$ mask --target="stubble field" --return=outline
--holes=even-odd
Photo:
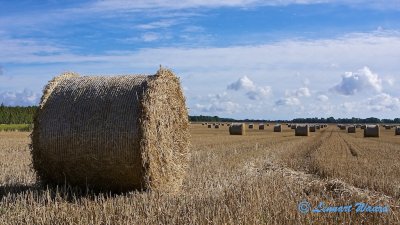
[[[227,127],[223,125],[220,129],[208,128],[199,124],[191,124],[191,159],[187,176],[181,191],[176,194],[167,194],[151,192],[135,192],[120,194],[109,194],[78,193],[68,187],[62,187],[50,189],[37,186],[35,182],[35,175],[30,166],[29,132],[0,132],[0,224],[400,224],[400,136],[394,136],[394,130],[381,130],[381,138],[363,138],[361,129],[357,129],[357,134],[349,134],[338,129],[333,124],[312,134],[308,137],[296,137],[291,129],[285,126],[282,133],[273,133],[271,125],[263,130],[249,130],[245,136],[230,136]],[[336,213],[301,213],[298,209],[298,203],[304,200],[308,201],[313,210],[321,201],[330,206],[354,205],[357,201],[376,206],[390,206],[389,213],[346,212]]]

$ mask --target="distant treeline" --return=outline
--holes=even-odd
[[[328,118],[301,118],[293,119],[292,122],[295,123],[333,123],[354,124],[362,124],[383,123],[400,123],[400,118],[390,119],[381,119],[373,117],[363,119],[359,118],[341,118],[335,119],[334,117],[330,117]]]
[[[364,119],[358,118],[341,118],[335,119],[333,116],[328,118],[298,118],[291,120],[278,120],[272,122],[288,123],[341,123],[358,124],[362,124],[366,123],[370,124],[375,123],[395,123],[400,124],[400,118],[390,119],[381,119],[372,117]],[[271,122],[270,120],[253,120],[251,119],[237,120],[230,118],[221,118],[217,116],[205,116],[201,115],[199,116],[189,116],[189,120],[192,122]]]
[[[0,124],[29,124],[33,123],[33,116],[37,108],[36,106],[22,107],[19,106],[15,107],[4,106],[2,103],[0,106]]]
[[[29,124],[33,123],[33,117],[36,110],[38,106],[30,106],[26,107],[16,106],[17,107],[4,106],[2,103],[0,106],[0,124]],[[372,117],[364,119],[356,118],[341,118],[335,119],[333,116],[328,118],[298,118],[291,120],[279,120],[273,122],[288,123],[348,123],[352,124],[371,123],[395,123],[400,124],[400,118],[390,119],[381,119]],[[189,116],[189,120],[192,122],[261,122],[272,122],[269,120],[255,120],[251,119],[237,120],[230,118],[221,118],[217,116],[207,116],[202,115],[198,116]]]

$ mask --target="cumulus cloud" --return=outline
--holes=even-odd
[[[333,90],[343,95],[353,95],[362,91],[367,90],[367,91],[372,90],[378,92],[382,92],[382,79],[376,74],[371,71],[368,67],[364,67],[356,72],[347,72],[342,76],[342,80],[340,83],[333,87]]]
[[[258,100],[263,99],[271,95],[272,91],[271,87],[267,86],[263,86],[265,87],[255,85],[253,81],[248,77],[244,76],[240,78],[237,81],[232,83],[227,86],[227,89],[230,90],[238,91],[242,90],[246,91],[245,95],[251,100]]]
[[[212,113],[223,113],[232,114],[238,111],[240,107],[239,104],[231,101],[223,101],[219,102],[212,102],[209,104],[195,104],[195,109],[201,111],[201,112]]]
[[[1,93],[0,94],[0,103],[3,103],[4,105],[13,106],[29,106],[38,104],[40,98],[39,94],[27,89],[23,90],[25,91],[19,92],[9,91]]]
[[[325,95],[318,95],[317,97],[318,101],[325,102],[329,100],[329,97]]]
[[[372,111],[378,112],[389,111],[399,110],[400,108],[400,98],[394,97],[390,95],[385,93],[382,93],[370,98],[369,97],[366,101],[366,105],[367,104],[369,109]]]
[[[310,97],[311,95],[310,91],[307,87],[303,87],[292,91],[287,92],[286,94],[287,96],[304,97]]]
[[[282,98],[276,101],[275,104],[277,106],[296,106],[301,104],[300,100],[298,98],[294,97],[285,97],[287,98]]]

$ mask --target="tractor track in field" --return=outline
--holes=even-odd
[[[346,144],[347,148],[352,156],[356,157],[360,156],[359,155],[360,150],[359,152],[360,147],[353,143],[351,143],[338,132],[338,135],[342,141]]]

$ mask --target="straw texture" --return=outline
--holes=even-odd
[[[245,135],[245,124],[241,123],[232,123],[229,127],[229,131],[230,135]]]
[[[295,136],[309,136],[309,125],[298,125],[295,130]]]
[[[380,130],[379,125],[366,125],[365,129],[364,130],[364,137],[379,137],[380,135]]]
[[[178,190],[185,175],[188,160],[189,140],[189,126],[187,110],[179,79],[169,70],[161,68],[156,75],[148,76],[116,76],[80,77],[76,74],[68,73],[55,78],[45,87],[40,105],[34,119],[31,150],[33,165],[39,180],[42,184],[69,184],[91,189],[111,191],[145,190],[174,191]]]

